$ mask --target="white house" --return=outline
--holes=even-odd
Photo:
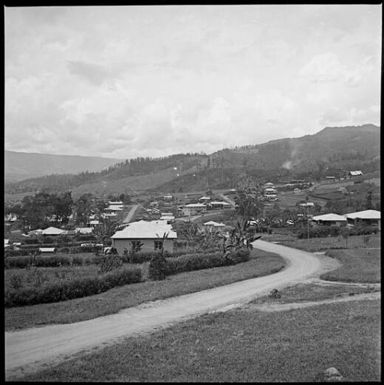
[[[199,203],[190,203],[192,204],[188,204],[183,207],[182,210],[183,215],[188,216],[197,215],[206,212],[207,208],[205,204]]]
[[[173,223],[175,221],[175,217],[172,215],[161,215],[160,220],[165,221],[169,224],[169,223]]]
[[[56,236],[66,234],[66,230],[59,229],[54,227],[49,227],[45,229],[44,229],[41,234],[44,236]]]
[[[345,225],[347,224],[347,220],[344,216],[332,213],[321,215],[320,215],[312,217],[312,221],[318,224],[325,225],[339,225],[337,226]]]
[[[363,175],[362,171],[360,170],[357,170],[353,171],[349,171],[348,175],[351,177],[359,176]]]
[[[84,234],[92,234],[94,229],[92,228],[94,227],[77,227],[79,228],[75,228],[75,233]]]
[[[381,212],[376,210],[364,210],[366,211],[362,211],[346,214],[345,217],[350,224],[356,224],[360,222],[361,223],[369,225],[377,225],[380,231],[381,229]]]
[[[226,226],[226,225],[222,223],[218,223],[213,221],[210,221],[203,224],[204,228],[205,228],[210,231],[219,231],[223,230]]]
[[[141,242],[143,245],[140,250],[143,252],[155,251],[160,250],[162,244],[165,251],[173,252],[173,243],[176,238],[177,240],[177,233],[172,229],[172,225],[160,220],[152,221],[142,221],[136,222],[132,222],[122,230],[118,231],[111,237],[112,241],[112,247],[115,247],[120,255],[123,255],[124,249],[131,250],[132,245],[137,245]],[[163,234],[169,234],[163,243]]]
[[[231,206],[232,205],[227,202],[223,201],[213,201],[208,204],[211,208],[216,209],[221,209],[230,208]]]

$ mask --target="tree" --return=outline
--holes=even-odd
[[[53,211],[57,221],[62,223],[64,224],[68,223],[68,217],[71,215],[72,211],[73,200],[72,199],[71,193],[70,191],[62,194],[58,196],[55,195],[53,198],[53,203],[54,207]]]
[[[81,197],[75,202],[75,206],[76,224],[82,225],[86,225],[88,218],[91,213],[92,204],[91,200],[92,198],[92,194],[88,193],[81,195]]]
[[[262,195],[262,191],[260,186],[253,183],[249,177],[238,183],[237,190],[237,196],[235,197],[236,207],[236,213],[244,219],[248,220],[253,217],[254,218],[259,216],[262,212],[263,208],[263,204],[261,200]]]

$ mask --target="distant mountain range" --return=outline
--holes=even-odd
[[[74,198],[83,192],[92,192],[98,195],[123,192],[128,193],[146,190],[162,192],[193,191],[211,188],[225,188],[234,187],[239,179],[245,176],[254,176],[262,179],[275,181],[288,178],[318,177],[328,175],[342,175],[347,170],[360,169],[364,172],[376,171],[380,169],[380,127],[370,124],[360,126],[340,127],[328,127],[313,135],[308,135],[298,138],[289,138],[271,141],[263,144],[245,146],[221,150],[209,155],[203,154],[179,154],[161,158],[137,158],[118,163],[102,171],[74,175],[75,167],[71,168],[72,174],[47,176],[6,184],[6,192],[11,193],[33,192],[44,188],[57,191],[72,190]],[[20,165],[20,174],[23,169]],[[25,164],[26,169],[31,168]]]
[[[121,162],[121,159],[117,159],[97,157],[78,156],[66,155],[59,155],[32,153],[9,151],[5,151],[5,180],[8,182],[14,182],[37,177],[53,174],[57,174],[78,173],[86,171],[99,171],[116,163]]]

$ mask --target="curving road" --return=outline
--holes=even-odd
[[[295,282],[304,280],[316,274],[321,268],[321,262],[315,255],[307,252],[258,240],[253,243],[256,248],[280,254],[287,262],[287,266],[279,272],[271,275],[242,281],[227,285],[190,294],[144,304],[123,310],[116,314],[71,324],[53,325],[5,333],[5,365],[7,378],[13,375],[25,374],[41,368],[44,363],[53,364],[79,351],[102,347],[106,344],[111,344],[121,338],[152,331],[157,328],[167,326],[173,323],[230,306],[238,306],[266,293],[275,288],[280,288]]]

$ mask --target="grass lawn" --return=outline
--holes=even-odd
[[[358,282],[368,282],[370,283],[381,282],[381,273],[380,264],[381,256],[380,249],[349,249],[347,250],[331,250],[327,252],[327,255],[338,260],[342,263],[342,266],[333,271],[324,274],[319,278],[331,281]]]
[[[190,293],[243,280],[271,274],[280,270],[285,266],[284,260],[278,255],[255,249],[251,251],[251,257],[249,261],[232,266],[228,266],[182,273],[168,277],[163,281],[149,281],[117,287],[103,293],[87,297],[47,304],[10,308],[5,308],[5,331],[55,323],[71,323],[95,318],[101,316],[115,313],[122,309],[138,305],[142,303]]]
[[[343,296],[349,296],[366,293],[370,293],[381,290],[379,288],[369,287],[364,287],[353,285],[338,285],[336,284],[324,285],[312,283],[308,284],[302,283],[296,285],[284,288],[280,290],[281,298],[277,299],[273,299],[268,296],[259,297],[250,303],[254,304],[275,303],[286,303],[297,302],[318,301],[337,298]]]
[[[279,240],[276,234],[275,237],[277,239],[272,238],[274,234],[269,238],[263,235],[262,239],[268,241],[272,240],[277,241],[284,245],[291,247],[300,249],[312,252],[325,250],[333,248],[340,249],[346,249],[346,242],[344,238],[340,237],[313,238],[307,239],[299,239],[287,236],[286,235],[285,240],[281,235]],[[361,235],[357,236],[350,236],[348,239],[348,249],[361,248],[365,247],[364,240],[364,236]],[[369,248],[381,248],[381,234],[374,234],[376,235],[371,235],[368,243],[366,247]]]
[[[99,381],[146,382],[150,381],[175,382],[210,381],[219,382],[308,382],[319,380],[319,374],[329,367],[336,367],[347,381],[380,381],[380,301],[374,300],[322,305],[304,309],[270,313],[237,309],[224,313],[209,314],[174,326],[147,336],[131,337],[120,343],[88,355],[79,354],[76,358],[23,378],[22,381]]]

